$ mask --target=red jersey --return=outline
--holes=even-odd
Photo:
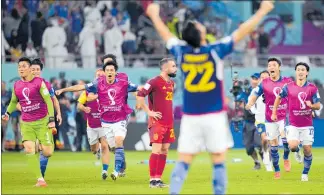
[[[143,97],[144,97],[148,96],[149,108],[152,111],[159,112],[162,114],[162,118],[156,121],[153,117],[149,117],[148,124],[149,129],[151,126],[156,125],[160,125],[164,127],[173,128],[173,105],[172,103],[174,87],[174,81],[171,80],[169,81],[164,80],[161,76],[156,76],[156,77],[152,79],[147,82],[142,90],[138,92],[138,96]]]

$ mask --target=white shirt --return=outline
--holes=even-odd
[[[264,123],[265,121],[265,109],[266,107],[264,101],[263,103],[264,98],[261,96],[259,96],[255,104],[251,107],[250,111],[254,114],[255,114],[255,117],[256,123]],[[254,95],[255,88],[254,88],[251,93],[251,94],[248,99],[250,100],[250,99],[252,95],[253,93]]]

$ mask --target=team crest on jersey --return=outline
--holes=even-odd
[[[158,134],[156,132],[153,137],[154,140],[158,140]]]

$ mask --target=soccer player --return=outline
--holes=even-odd
[[[292,151],[296,151],[300,143],[302,143],[304,151],[304,167],[301,178],[301,181],[308,181],[308,173],[310,169],[312,162],[312,154],[311,150],[314,139],[314,131],[312,115],[312,110],[320,110],[320,98],[319,93],[317,87],[313,83],[307,82],[307,78],[310,69],[308,63],[299,62],[295,67],[296,77],[296,81],[286,84],[283,88],[279,96],[277,96],[273,107],[271,119],[276,122],[279,118],[277,114],[279,105],[282,98],[288,98],[289,122],[290,125],[287,128],[287,139],[290,147]]]
[[[100,77],[92,82],[88,84],[84,85],[77,85],[66,88],[61,89],[56,91],[57,96],[58,95],[64,92],[69,92],[86,90],[92,93],[98,94],[98,97],[100,108],[102,126],[105,130],[107,134],[107,140],[110,147],[113,148],[115,147],[115,169],[111,176],[112,179],[115,180],[119,177],[119,174],[122,167],[122,163],[124,162],[124,151],[123,142],[127,133],[126,122],[127,115],[129,115],[130,111],[126,109],[127,105],[125,101],[128,95],[128,92],[134,92],[138,90],[138,86],[131,83],[127,79],[125,80],[116,78],[118,66],[115,62],[111,61],[106,63],[103,67],[106,77]]]
[[[177,67],[175,61],[169,58],[166,58],[161,60],[159,64],[161,71],[160,75],[155,77],[147,82],[144,86],[144,88],[139,91],[137,95],[137,100],[142,109],[148,114],[149,118],[148,122],[148,126],[150,138],[150,143],[152,147],[152,152],[149,160],[150,180],[150,188],[162,187],[168,187],[161,179],[165,167],[167,156],[168,150],[170,146],[175,140],[173,125],[173,106],[172,102],[174,89],[174,81],[171,80],[171,78],[176,76]],[[145,103],[145,96],[149,96],[148,100],[149,102],[149,108]]]
[[[272,167],[270,159],[269,147],[268,146],[269,144],[267,139],[266,139],[265,120],[265,105],[264,100],[265,102],[263,95],[257,99],[256,103],[252,106],[250,111],[254,114],[255,114],[255,125],[257,129],[257,131],[260,135],[261,139],[263,154],[263,161],[265,165],[267,171],[272,171]],[[257,82],[262,82],[262,81],[270,76],[267,70],[260,72],[260,81]],[[253,90],[250,96],[254,93]]]
[[[31,62],[29,58],[24,57],[19,59],[18,66],[18,72],[21,78],[21,80],[15,82],[11,100],[5,115],[1,116],[3,120],[8,120],[10,115],[16,108],[18,100],[21,106],[22,114],[20,125],[22,134],[22,139],[28,161],[28,168],[35,173],[37,180],[36,187],[43,187],[47,186],[45,181],[39,168],[39,164],[35,150],[36,150],[35,146],[36,140],[39,140],[42,145],[43,155],[47,157],[51,156],[54,148],[53,141],[52,129],[55,128],[54,111],[53,104],[51,100],[49,92],[42,78],[34,77],[31,73]]]
[[[77,108],[85,113],[86,118],[88,127],[87,128],[87,132],[89,144],[91,148],[91,151],[96,155],[99,150],[99,148],[101,148],[102,160],[102,179],[105,180],[108,176],[107,172],[109,163],[109,150],[107,141],[105,135],[106,137],[106,133],[104,130],[101,125],[100,114],[99,103],[97,99],[90,101],[87,100],[88,92],[84,91],[83,91],[80,96],[78,100],[78,103]],[[96,79],[100,77],[100,76],[104,76],[104,70],[100,69],[96,71]],[[99,144],[100,141],[100,146]]]
[[[172,174],[170,186],[170,194],[179,194],[191,163],[194,157],[200,152],[200,148],[206,147],[211,156],[211,160],[213,164],[213,185],[215,194],[224,194],[226,186],[225,155],[228,148],[233,146],[233,140],[229,129],[227,115],[225,110],[223,80],[223,61],[224,57],[232,52],[234,43],[237,43],[254,30],[257,25],[274,7],[272,1],[263,1],[259,10],[247,21],[241,25],[232,35],[221,40],[213,44],[207,44],[206,37],[206,28],[198,22],[194,21],[187,21],[182,31],[182,36],[183,42],[178,39],[172,34],[164,23],[159,15],[159,5],[155,3],[149,4],[146,10],[146,14],[150,17],[158,33],[167,44],[167,47],[174,56],[180,66],[184,77],[183,96],[183,110],[184,114],[181,121],[179,141],[178,146],[179,160],[176,165]]]
[[[274,177],[276,179],[280,179],[280,175],[279,158],[278,149],[279,143],[278,138],[280,134],[283,142],[284,148],[284,156],[283,154],[284,162],[284,168],[288,173],[291,169],[291,164],[289,160],[289,154],[290,150],[286,139],[285,130],[285,124],[287,105],[287,100],[286,98],[281,101],[279,109],[278,121],[271,120],[271,115],[275,99],[280,93],[284,85],[293,81],[288,77],[281,77],[280,72],[281,61],[276,58],[268,58],[268,72],[270,73],[270,77],[263,80],[255,90],[246,106],[246,109],[250,110],[255,103],[258,97],[264,94],[265,101],[266,107],[266,113],[265,117],[266,121],[265,125],[266,129],[267,138],[270,142],[271,148],[271,154],[273,166],[275,170]]]

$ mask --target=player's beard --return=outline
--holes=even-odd
[[[168,76],[172,78],[176,77],[176,73],[169,73]]]

